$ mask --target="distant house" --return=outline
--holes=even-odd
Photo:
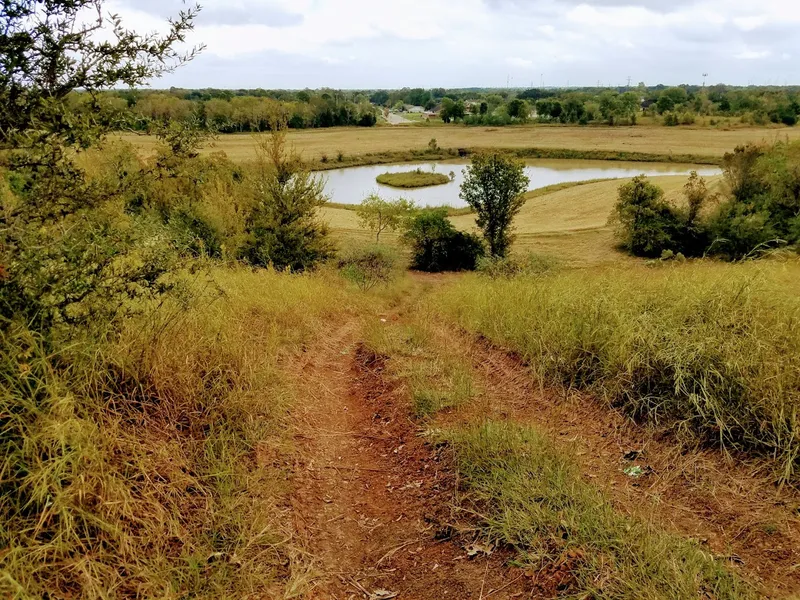
[[[646,110],[651,106],[656,103],[656,100],[650,99],[643,99],[641,102],[641,108],[642,110]]]
[[[439,113],[435,111],[426,111],[423,113],[426,118],[437,118],[439,117]]]
[[[407,112],[412,113],[424,113],[424,108],[420,106],[407,106]]]

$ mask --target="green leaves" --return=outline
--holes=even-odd
[[[461,186],[460,196],[477,214],[477,225],[482,230],[492,256],[505,256],[513,239],[511,235],[513,219],[525,202],[524,194],[529,184],[529,179],[524,173],[524,163],[515,159],[494,153],[476,155],[472,160],[472,164],[467,167],[465,179]]]

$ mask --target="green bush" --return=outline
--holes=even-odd
[[[725,178],[731,193],[710,218],[710,226],[714,236],[712,252],[736,259],[783,244],[797,244],[800,240],[800,196],[797,192],[800,187],[800,143],[779,142],[772,146],[750,145],[737,147],[734,152],[725,155],[723,163]]]
[[[384,246],[376,246],[359,249],[353,249],[344,254],[338,261],[338,267],[342,275],[348,280],[354,283],[361,289],[366,291],[380,284],[386,284],[391,280],[397,264],[397,257],[395,252]]]
[[[403,240],[412,248],[412,268],[430,272],[472,270],[476,268],[478,259],[486,253],[483,244],[478,236],[461,232],[455,229],[447,216],[447,208],[424,209],[409,221]]]
[[[619,188],[619,198],[612,218],[617,224],[617,236],[622,247],[634,255],[655,258],[660,256],[664,250],[676,250],[681,226],[679,212],[664,199],[663,190],[648,180],[646,176],[639,176]]]
[[[618,201],[611,219],[616,225],[616,234],[621,246],[633,255],[651,258],[657,258],[668,252],[688,256],[700,256],[707,250],[709,243],[709,228],[702,211],[711,198],[704,180],[694,171],[684,187],[686,205],[678,208],[665,200],[663,190],[647,180],[646,176],[640,176],[620,187]]]
[[[285,129],[278,127],[269,138],[261,142],[259,148],[259,161],[252,179],[254,200],[246,223],[246,238],[239,251],[240,258],[255,266],[272,266],[279,270],[288,269],[295,271],[310,269],[333,256],[334,248],[328,237],[328,226],[319,220],[317,210],[328,200],[324,194],[324,183],[305,168],[295,152],[286,149]]]
[[[189,208],[177,210],[171,217],[169,223],[176,234],[178,247],[194,256],[205,256],[211,258],[221,258],[222,252],[222,236],[206,218]]]

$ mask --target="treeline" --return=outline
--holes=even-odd
[[[329,89],[313,90],[224,90],[218,89],[120,90],[104,92],[96,99],[83,92],[71,92],[73,110],[97,110],[98,103],[116,127],[147,131],[157,123],[192,120],[202,129],[224,133],[261,132],[270,130],[271,123],[282,122],[294,129],[352,126],[369,127],[377,125],[381,112],[419,107],[431,113],[427,118],[470,125],[508,125],[517,123],[635,125],[644,117],[650,122],[670,126],[696,124],[699,120],[708,125],[729,124],[731,119],[754,125],[781,124],[793,127],[800,117],[800,88],[740,88],[721,85],[710,86],[647,87],[642,84],[635,88],[528,89],[522,90],[419,88],[410,89],[345,91]]]
[[[709,125],[728,119],[735,118],[746,124],[763,125],[771,123],[794,126],[800,115],[800,88],[709,86],[648,87],[642,84],[634,88],[527,89],[522,91],[504,90],[425,90],[417,89],[371,93],[370,101],[397,110],[408,104],[439,112],[445,122],[455,121],[475,125],[503,125],[522,122],[581,124],[635,125],[640,117],[649,117],[651,121],[669,126],[695,124],[699,118],[706,118]]]
[[[154,123],[192,120],[201,128],[222,133],[261,132],[270,130],[274,122],[282,122],[294,129],[352,126],[370,127],[377,123],[378,113],[366,94],[329,90],[292,92],[256,90],[183,90],[173,89],[168,91],[148,91],[134,90],[105,92],[101,100],[105,110],[123,127],[139,130],[150,130]],[[73,104],[77,110],[92,102],[86,93],[73,92]]]

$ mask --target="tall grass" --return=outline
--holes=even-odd
[[[3,463],[0,469],[0,586],[3,596],[25,598],[60,597],[106,598],[115,597],[242,597],[274,594],[292,575],[293,548],[280,504],[286,478],[283,469],[288,449],[284,418],[291,395],[281,375],[280,362],[313,334],[323,319],[347,304],[337,279],[215,268],[209,282],[188,284],[183,298],[174,298],[127,325],[119,338],[64,341],[51,352],[27,329],[18,325],[2,339],[0,418]]]
[[[463,326],[519,353],[541,379],[570,387],[589,390],[632,417],[675,431],[685,439],[697,439],[735,450],[748,451],[773,458],[780,478],[796,481],[800,470],[800,263],[796,259],[732,265],[705,262],[652,269],[614,269],[560,272],[536,278],[491,282],[473,275],[440,296],[442,308]]]
[[[709,554],[693,544],[672,536],[641,520],[618,513],[596,488],[584,481],[572,457],[533,429],[503,422],[488,422],[463,429],[438,433],[454,448],[456,464],[467,495],[460,502],[483,516],[489,536],[514,546],[521,552],[519,563],[535,572],[544,586],[550,585],[559,596],[573,598],[656,600],[714,598],[719,600],[756,597],[753,593]]]

